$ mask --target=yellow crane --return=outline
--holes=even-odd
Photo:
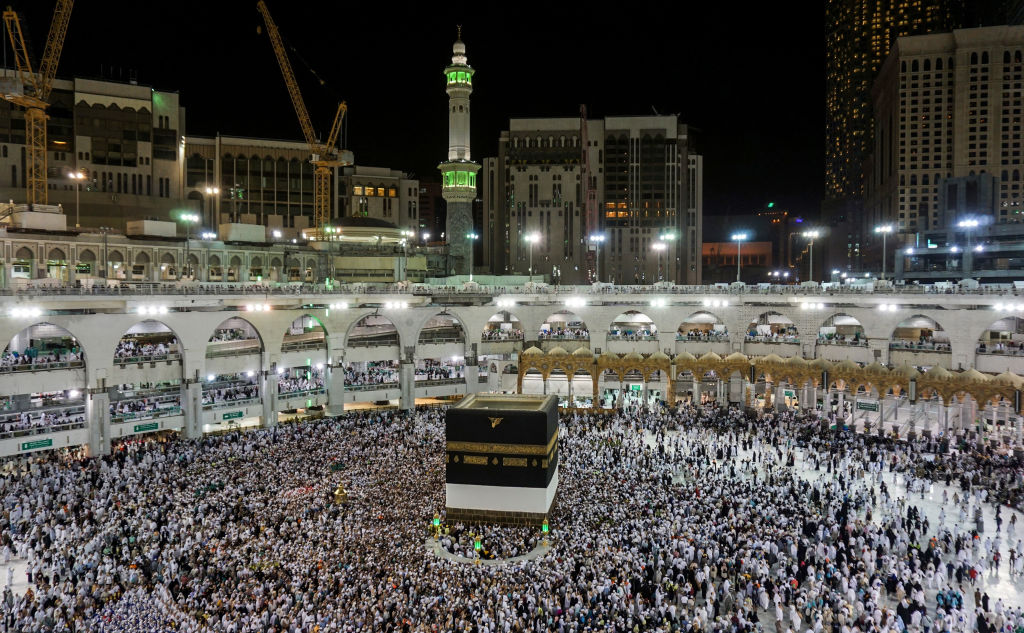
[[[47,132],[46,127],[48,102],[71,15],[73,0],[57,0],[42,58],[37,72],[33,71],[17,12],[8,8],[1,14],[14,52],[17,81],[3,86],[1,97],[5,100],[25,108],[26,138],[26,165],[27,203],[32,204],[47,204]]]
[[[314,167],[314,229],[316,240],[324,239],[330,218],[331,204],[330,196],[332,171],[335,167],[352,165],[353,161],[351,152],[346,150],[339,151],[335,146],[340,132],[342,120],[348,107],[343,100],[339,105],[326,142],[320,142],[316,135],[279,31],[264,1],[259,0],[257,8],[263,17],[274,51],[306,141],[309,146],[311,154],[311,163]]]

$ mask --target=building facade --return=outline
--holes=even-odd
[[[583,151],[587,152],[591,169],[591,186],[597,200],[599,225],[594,232],[605,236],[598,249],[601,280],[622,283],[652,283],[660,279],[682,283],[700,283],[701,272],[702,192],[703,157],[693,151],[688,127],[673,116],[641,116],[588,120],[588,147],[583,148],[579,118],[512,119],[500,137],[498,157],[485,160],[482,189],[484,230],[489,245],[483,256],[495,272],[530,272],[546,275],[555,283],[588,283],[587,250],[594,247],[587,234],[582,169]],[[522,237],[536,233],[540,242],[527,242]],[[665,251],[651,248],[657,242],[665,243]]]
[[[947,31],[964,26],[964,0],[942,0],[935,2],[921,2],[917,0],[828,0],[825,4],[826,100],[825,192],[828,199],[861,199],[864,192],[863,161],[873,146],[873,127],[871,86],[898,37]]]
[[[134,83],[75,78],[71,80],[55,79],[48,109],[47,136],[48,194],[49,204],[61,206],[69,216],[76,217],[68,225],[123,227],[131,214],[146,216],[165,216],[180,205],[183,189],[183,158],[181,142],[185,132],[185,111],[176,92],[159,90]],[[0,104],[0,200],[25,200],[25,111],[4,100]],[[84,177],[78,181],[71,176],[79,173]]]
[[[1024,26],[1002,26],[957,30],[951,33],[899,38],[873,90],[876,125],[874,150],[868,171],[865,227],[890,222],[898,232],[910,237],[926,231],[945,231],[954,223],[968,216],[983,224],[1017,223],[1024,217],[1024,161],[1022,143],[1024,55]]]

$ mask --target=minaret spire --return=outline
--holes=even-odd
[[[461,25],[457,25],[457,38],[452,48],[452,63],[445,69],[446,91],[449,97],[449,142],[447,160],[438,166],[442,174],[442,195],[447,204],[446,239],[450,254],[456,262],[454,271],[458,274],[469,273],[470,261],[468,249],[472,246],[467,236],[473,232],[472,203],[476,196],[476,176],[481,166],[472,161],[470,149],[470,99],[474,70],[468,63],[465,44],[461,41]]]

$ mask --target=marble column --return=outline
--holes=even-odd
[[[106,390],[98,388],[88,390],[88,398],[86,402],[86,414],[89,432],[88,454],[92,457],[107,455],[111,452],[111,434],[109,413],[110,397]]]
[[[328,404],[326,412],[328,416],[338,416],[344,413],[345,381],[345,372],[343,359],[338,359],[335,363],[327,365],[326,369],[327,373],[325,380],[326,390],[328,398]]]
[[[202,395],[202,383],[197,379],[183,381],[181,392],[181,406],[184,418],[183,434],[186,438],[193,439],[202,437],[202,422],[203,418]]]
[[[276,371],[269,371],[264,373],[265,377],[260,392],[262,404],[262,426],[269,428],[277,425],[278,378]]]
[[[415,365],[412,359],[403,359],[400,363],[399,377],[400,387],[400,408],[404,411],[412,411],[415,407]]]

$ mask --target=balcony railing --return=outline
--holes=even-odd
[[[589,332],[561,334],[552,334],[541,332],[538,336],[539,341],[547,341],[551,340],[558,341],[564,340],[569,341],[589,340],[590,336]]]
[[[392,389],[399,388],[399,382],[395,381],[391,382],[387,382],[371,384],[345,385],[345,391],[368,391]]]
[[[111,415],[111,423],[114,424],[152,419],[181,415],[182,411],[180,406],[174,406],[172,407],[160,408],[151,410],[132,412],[124,412]]]
[[[868,347],[868,343],[866,339],[846,340],[832,339],[821,337],[816,340],[819,345],[830,345],[854,347]]]
[[[676,342],[694,342],[729,343],[729,334],[696,336],[676,333]]]
[[[917,342],[907,341],[891,341],[889,346],[891,350],[897,350],[917,352],[923,351],[928,352],[950,352],[951,348],[949,344],[945,343]]]
[[[639,341],[658,341],[659,339],[656,334],[614,334],[610,333],[606,335],[607,341],[628,341],[632,342]]]
[[[347,347],[358,347],[397,346],[399,343],[399,338],[397,333],[384,333],[386,334],[364,335],[351,337],[347,342]]]
[[[78,422],[37,427],[8,431],[0,433],[0,439],[4,439],[61,432],[72,430],[86,428],[86,422]]]
[[[984,347],[978,346],[976,350],[977,354],[990,355],[1019,356],[1024,356],[1024,348],[1000,348]]]
[[[84,362],[80,360],[75,361],[62,361],[38,363],[6,365],[0,366],[0,373],[37,372],[64,369],[79,369],[84,367]]]
[[[206,353],[206,358],[220,357],[258,353],[260,350],[260,344],[259,339],[241,339],[243,340],[221,341],[208,343]]]
[[[299,397],[307,397],[311,395],[316,395],[325,393],[326,389],[322,387],[321,388],[301,391],[282,392],[278,395],[279,399],[287,399]]]
[[[180,360],[181,356],[180,353],[174,352],[160,355],[142,356],[122,357],[114,359],[114,364],[124,366],[124,365],[149,362],[167,361]]]
[[[246,406],[255,403],[260,402],[260,396],[236,400],[225,401],[203,404],[203,410],[211,410],[225,408]]]
[[[751,343],[765,343],[778,344],[782,343],[789,344],[799,344],[800,341],[798,337],[792,336],[781,337],[773,336],[764,336],[760,335],[754,336],[747,335],[745,338],[746,342]]]
[[[320,349],[326,349],[326,342],[323,338],[319,340],[292,342],[286,342],[282,344],[281,349],[282,352]]]
[[[426,380],[417,379],[414,384],[417,388],[421,387],[438,386],[442,385],[461,384],[465,384],[465,377],[459,378],[436,379]]]

